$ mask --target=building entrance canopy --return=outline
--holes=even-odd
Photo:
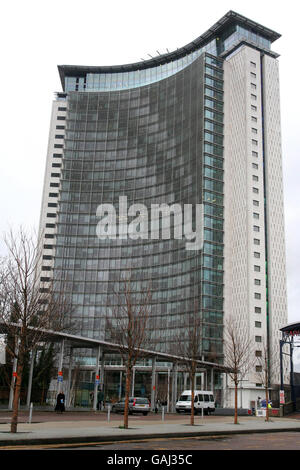
[[[282,332],[283,338],[298,336],[300,336],[300,322],[295,322],[297,323],[293,323],[289,324],[279,330]]]
[[[93,408],[96,409],[97,403],[96,399],[99,382],[98,377],[100,365],[100,358],[102,358],[102,371],[100,375],[103,379],[104,368],[104,364],[103,360],[105,355],[120,353],[120,345],[104,341],[84,337],[68,333],[48,330],[39,330],[42,334],[41,342],[51,342],[60,343],[60,356],[58,370],[58,392],[61,388],[62,384],[62,372],[64,356],[64,349],[66,341],[71,349],[81,348],[95,349],[97,358],[96,362],[95,375],[94,399]],[[166,363],[171,363],[174,376],[174,383],[171,406],[174,412],[176,402],[177,376],[178,366],[186,364],[190,359],[185,357],[144,349],[139,349],[141,359],[146,358],[151,359],[152,363],[152,372],[151,381],[152,385],[151,394],[151,408],[153,411],[155,404],[155,384],[156,362],[159,361]],[[197,360],[197,371],[210,371],[211,379],[211,387],[213,387],[213,372],[217,371],[221,373],[229,373],[230,369],[220,364],[207,361]],[[10,323],[8,324],[0,323],[0,334],[13,334],[18,335],[21,325]],[[27,405],[30,406],[31,386],[27,394]],[[70,383],[67,384],[67,395],[69,398],[69,394]],[[33,369],[31,366],[31,373],[30,384],[32,381]],[[10,397],[10,403],[12,403],[12,397]],[[121,371],[124,366],[120,366]],[[33,329],[31,326],[27,329]],[[126,349],[122,346],[123,351]]]

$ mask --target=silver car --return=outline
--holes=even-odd
[[[148,399],[147,398],[137,397],[133,397],[129,398],[129,414],[138,413],[142,413],[146,416],[149,413],[150,409],[150,403]],[[112,412],[116,413],[120,412],[124,413],[125,405],[125,398],[123,398],[112,406]]]

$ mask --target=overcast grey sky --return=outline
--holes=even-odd
[[[300,209],[299,176],[300,171],[299,148],[299,112],[300,108],[298,86],[300,72],[299,67],[299,18],[296,0],[287,0],[283,2],[266,0],[215,0],[211,2],[196,0],[162,0],[140,1],[64,0],[16,0],[12,2],[2,2],[0,35],[1,41],[1,151],[1,209],[0,232],[6,231],[10,226],[17,227],[22,224],[29,228],[38,226],[51,108],[54,92],[62,90],[57,69],[57,64],[104,65],[130,63],[149,58],[148,54],[155,55],[183,46],[202,34],[228,11],[233,10],[281,33],[282,37],[273,44],[273,50],[281,54],[280,63],[283,155],[289,312],[289,322],[300,321],[298,306],[300,302],[299,267],[300,255],[299,241]]]

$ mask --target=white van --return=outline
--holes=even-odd
[[[194,390],[194,406],[195,414],[202,413],[202,407],[204,414],[208,414],[215,411],[215,403],[213,393],[212,391],[202,391]],[[185,412],[191,412],[191,390],[186,390],[182,392],[182,393],[179,399],[176,404],[176,413]]]

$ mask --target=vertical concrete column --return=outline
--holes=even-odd
[[[98,390],[98,386],[100,382],[99,377],[98,379],[99,373],[100,362],[101,352],[101,348],[102,347],[98,346],[97,351],[96,361],[95,370],[94,390],[93,406],[93,410],[96,411],[97,409],[97,402]]]
[[[177,392],[178,376],[178,366],[176,362],[175,367],[175,391],[174,389],[175,394],[174,409],[175,412],[175,407],[177,399]]]
[[[224,405],[224,381],[225,377],[224,376],[224,372],[220,373],[219,372],[220,388],[218,392],[217,400],[218,404],[217,406],[219,407],[223,407]],[[216,400],[216,397],[215,398]]]
[[[184,375],[184,387],[183,387],[185,391],[187,389],[187,385],[188,373],[185,372]]]
[[[154,411],[155,409],[155,402],[156,392],[155,388],[156,380],[155,381],[156,375],[156,357],[152,358],[152,367],[151,386],[151,411]]]
[[[290,341],[290,376],[291,396],[291,400],[293,403],[293,411],[297,410],[296,409],[296,400],[294,384],[294,374],[293,355],[293,349],[294,343],[293,345],[294,340],[293,336]],[[265,405],[268,406],[268,404]]]
[[[205,372],[202,372],[201,375],[201,390],[206,390],[205,383]],[[201,358],[202,361],[204,361],[204,355],[202,355]]]
[[[29,410],[31,397],[32,385],[33,371],[35,356],[35,354],[36,352],[34,348],[31,352],[30,366],[29,375],[28,385],[27,394],[27,398],[26,405]]]
[[[224,398],[223,407],[227,407],[228,405],[228,375],[226,372],[225,376],[225,380],[224,393]]]
[[[174,412],[175,412],[175,407],[177,399],[177,386],[178,370],[178,366],[176,362],[174,365],[173,363],[172,378],[172,394],[171,411]]]
[[[63,339],[61,343],[60,355],[59,359],[58,374],[58,375],[57,394],[61,392],[62,390],[63,377],[62,374],[63,363],[64,351],[65,340]]]
[[[205,390],[205,375],[203,371],[201,374],[201,390]]]
[[[132,385],[131,396],[134,397],[135,381],[135,371],[136,373],[135,367],[133,367],[132,376]]]
[[[71,346],[70,351],[69,363],[68,374],[67,389],[66,406],[69,407],[71,406],[71,387],[72,383],[71,381],[72,377],[73,353],[73,349]]]
[[[15,356],[13,362],[13,374],[12,376],[10,389],[9,402],[8,408],[11,410],[13,406],[14,389],[16,378],[14,374],[16,374],[17,368],[17,357],[18,353],[19,341],[17,336],[15,336]]]
[[[169,414],[170,406],[170,370],[168,367],[167,376],[167,411]]]
[[[100,388],[103,392],[104,394],[104,379],[105,369],[104,364],[105,356],[104,352],[102,352],[101,361],[100,379]]]
[[[119,387],[119,400],[121,400],[122,396],[122,381],[123,373],[121,369],[120,371]]]
[[[280,390],[284,390],[284,386],[283,371],[283,353],[282,349],[284,344],[284,341],[282,340],[280,340]]]

